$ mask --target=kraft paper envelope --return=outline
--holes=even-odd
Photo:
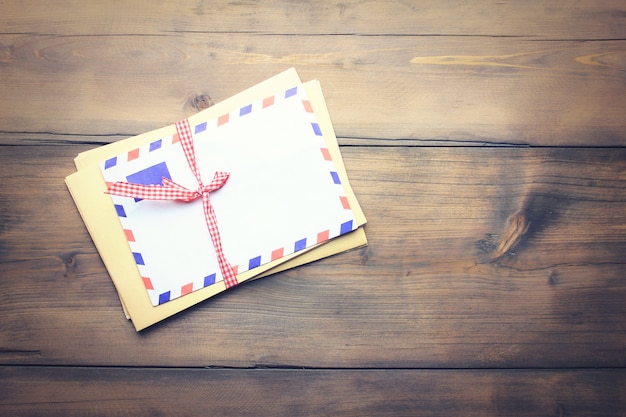
[[[109,196],[104,193],[106,189],[98,163],[111,157],[131,150],[164,136],[171,135],[173,126],[157,130],[80,154],[76,159],[77,172],[69,176],[66,181],[79,210],[116,286],[126,312],[131,318],[136,329],[140,330],[225,290],[225,286],[219,282],[155,307],[150,303],[124,234]],[[367,244],[362,226],[365,222],[365,218],[349,185],[337,143],[319,84],[315,81],[304,84],[307,95],[320,126],[329,151],[332,155],[341,183],[345,185],[346,196],[350,202],[358,228],[352,232],[242,273],[238,274],[239,282],[273,273]],[[213,118],[231,109],[299,83],[294,69],[287,71],[189,118],[190,124]]]

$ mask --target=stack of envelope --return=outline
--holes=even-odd
[[[139,331],[213,296],[248,280],[259,278],[368,244],[363,227],[366,219],[350,186],[319,82],[313,81],[302,83],[293,68],[175,124],[82,153],[75,158],[76,172],[66,178],[66,183],[117,290],[125,313]]]

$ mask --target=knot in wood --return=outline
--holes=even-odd
[[[206,94],[197,94],[192,97],[191,103],[194,108],[198,110],[202,110],[207,108],[213,105],[211,98]]]

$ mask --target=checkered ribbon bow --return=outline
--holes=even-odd
[[[196,160],[191,131],[188,120],[185,119],[176,123],[176,127],[184,153],[190,168],[196,178],[199,185],[198,190],[191,190],[166,178],[162,179],[163,186],[159,185],[146,185],[123,182],[116,182],[108,187],[107,193],[121,196],[152,200],[174,200],[189,202],[201,197],[203,201],[203,205],[206,222],[217,256],[219,265],[226,287],[229,288],[238,284],[235,272],[231,265],[227,260],[223,252],[220,235],[214,210],[209,198],[210,193],[219,189],[226,183],[230,174],[226,172],[216,172],[211,182],[207,185],[203,184]]]

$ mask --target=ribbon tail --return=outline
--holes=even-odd
[[[192,201],[201,195],[197,192],[191,191],[175,183],[172,185],[166,182],[164,186],[158,185],[148,185],[123,182],[118,181],[108,187],[106,193],[126,197],[130,197],[138,199],[157,200],[173,200]]]
[[[221,237],[217,225],[217,219],[212,205],[210,202],[208,193],[203,194],[204,211],[207,224],[213,245],[218,259],[218,263],[222,274],[225,285],[227,289],[234,286],[238,285],[237,277],[231,264],[227,260],[224,254],[221,241]]]
[[[162,177],[162,182],[163,186],[168,187],[175,188],[188,191],[189,190],[185,187],[177,183],[166,177]]]
[[[230,172],[217,171],[219,172],[215,172],[214,176],[210,183],[205,187],[205,191],[212,192],[222,188],[227,181],[230,175]]]

